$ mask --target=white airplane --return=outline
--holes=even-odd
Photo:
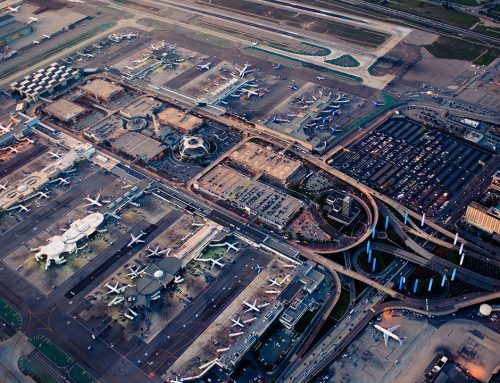
[[[242,69],[241,70],[239,69],[235,66],[235,67],[238,72],[238,76],[242,78],[247,74],[247,70],[250,65],[251,64],[246,63]]]
[[[253,304],[246,302],[248,301],[243,301],[243,304],[247,306],[248,307],[245,311],[246,313],[251,311],[260,312],[260,310],[257,306],[257,300],[255,300]]]
[[[52,37],[51,35],[47,34],[43,34],[43,37],[49,39]]]
[[[58,150],[55,152],[49,151],[49,158],[54,158],[58,159],[61,158],[61,154],[59,150]]]
[[[42,19],[43,21],[43,17],[39,17],[35,16],[37,17],[29,17],[28,23],[30,24],[33,23],[37,23],[41,21]]]
[[[247,99],[248,99],[252,96],[256,96],[261,97],[265,94],[262,92],[251,90],[246,90]]]
[[[132,61],[132,62],[136,64],[140,64],[143,63],[149,59],[149,56],[141,59],[136,59]]]
[[[160,246],[158,244],[157,247],[154,249],[153,249],[149,247],[146,250],[150,253],[146,255],[148,256],[147,257],[159,256],[166,253],[166,256],[167,258],[171,250],[170,248],[169,248],[159,251]]]
[[[322,79],[323,81],[324,77],[318,76],[316,78],[321,81]]]
[[[139,239],[142,237],[147,234],[146,233],[142,231],[138,234],[140,235],[135,236],[131,233],[130,232],[131,240],[127,245],[127,247],[131,247],[136,244],[139,243],[143,243],[146,241]]]
[[[224,267],[224,263],[220,262],[223,258],[221,256],[221,258],[214,260],[216,259],[209,258],[208,261],[211,262],[211,269],[216,266],[223,268]]]
[[[70,182],[65,178],[60,177],[56,179],[52,182],[56,182],[59,181],[59,184],[57,185],[68,185]]]
[[[113,286],[108,283],[105,284],[105,288],[106,287],[110,290],[106,292],[105,295],[108,295],[113,293],[118,294],[122,293],[121,292],[118,288],[118,282],[114,285],[116,286]]]
[[[103,205],[99,201],[101,195],[100,194],[94,199],[92,199],[89,194],[88,196],[83,199],[86,200],[90,203],[83,206],[93,206],[102,207]]]
[[[41,44],[40,43],[40,41],[36,40],[34,40],[31,42],[35,45]]]
[[[374,325],[375,328],[383,333],[383,335],[385,346],[388,346],[388,342],[389,338],[392,338],[398,341],[401,346],[403,339],[392,332],[401,326],[399,325],[386,329],[378,325]]]
[[[269,283],[270,281],[270,286],[277,286],[281,287],[283,285],[274,278],[272,279],[268,279]]]
[[[160,50],[159,49],[156,45],[152,44],[151,43],[150,48],[154,51]]]
[[[258,273],[259,273],[265,268],[257,264],[255,267],[255,268],[257,272]]]
[[[242,328],[244,328],[244,326],[241,322],[240,320],[241,318],[239,317],[236,319],[231,318],[231,320],[233,323],[231,326],[231,327],[238,326]]]
[[[41,197],[48,199],[50,196],[49,194],[42,191],[39,191],[38,194]]]
[[[11,6],[7,7],[7,12],[10,13],[18,13],[20,9],[20,5],[16,6],[18,7]]]
[[[3,133],[7,133],[10,132],[10,125],[6,127],[1,124],[0,125],[0,132],[1,130],[3,135]]]
[[[230,250],[235,250],[233,251],[238,252],[240,249],[235,245],[239,242],[236,242],[232,244],[228,242],[224,242],[226,243],[218,244],[212,244],[208,246],[213,247],[222,247],[224,246],[228,248],[228,252]]]
[[[95,56],[95,54],[92,54],[86,53],[82,55],[88,58],[94,58]]]
[[[130,276],[132,280],[133,279],[140,277],[143,273],[144,275],[144,270],[142,270],[138,267],[134,267],[134,265],[132,265],[128,268],[130,271],[130,273],[126,274],[126,276]]]
[[[130,32],[132,33],[125,34],[121,34],[120,37],[121,39],[125,39],[124,38],[131,40],[129,39],[135,38],[139,36],[139,34],[134,32]]]
[[[124,301],[124,297],[120,296],[115,296],[108,305],[110,308],[110,306],[114,306],[119,304],[123,302]]]
[[[5,190],[7,190],[7,183],[3,185],[1,183],[0,185],[0,189]]]
[[[25,205],[21,204],[11,209],[20,209],[17,211],[22,212],[20,211],[28,212],[31,210],[27,208],[31,205]]]
[[[28,142],[30,144],[34,144],[35,142],[35,141],[31,139],[26,137],[25,139],[24,137],[24,141]]]
[[[209,62],[203,65],[198,65],[198,70],[209,70],[211,65],[211,62]]]

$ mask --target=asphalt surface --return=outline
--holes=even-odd
[[[233,300],[258,275],[250,267],[256,264],[266,267],[273,257],[247,247],[226,269],[197,297],[173,320],[163,328],[161,332],[148,344],[142,344],[127,355],[132,361],[141,360],[146,371],[150,372],[144,361],[153,362],[152,369],[162,375],[190,345]],[[149,357],[144,357],[147,352]]]

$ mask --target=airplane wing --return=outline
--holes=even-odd
[[[385,346],[388,346],[389,335],[385,333],[383,333],[383,335]]]
[[[394,326],[390,328],[387,329],[387,331],[392,332],[401,326],[402,325],[398,325]]]

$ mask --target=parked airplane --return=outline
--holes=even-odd
[[[238,76],[242,78],[247,74],[247,70],[250,65],[251,64],[245,63],[244,67],[241,70],[236,67],[235,65],[235,67],[238,72]]]
[[[31,139],[26,137],[27,138],[22,139],[25,141],[29,143],[30,144],[34,144],[35,142],[35,141]]]
[[[385,104],[383,100],[375,100],[377,101],[372,101],[373,104],[377,107],[384,106]]]
[[[396,340],[400,343],[401,345],[404,338],[402,338],[394,334],[393,331],[400,327],[400,325],[399,325],[386,329],[378,325],[374,325],[375,328],[383,333],[383,335],[385,346],[388,346],[388,342],[389,338],[392,338]]]
[[[146,241],[139,239],[146,235],[146,233],[142,231],[138,234],[140,235],[135,236],[131,233],[130,232],[131,237],[131,241],[127,244],[127,247],[131,247],[136,244],[145,242]]]
[[[224,267],[224,263],[220,262],[223,258],[221,257],[222,258],[215,259],[209,258],[208,261],[211,262],[211,269],[216,266],[223,268]]]
[[[51,35],[47,34],[43,34],[43,37],[49,39],[52,37]]]
[[[236,319],[231,318],[231,321],[234,323],[230,326],[233,327],[238,326],[242,328],[244,328],[244,326],[241,322],[240,320],[241,318],[239,317]]]
[[[92,199],[89,195],[83,199],[89,201],[89,204],[83,205],[86,206],[94,206],[101,207],[103,206],[101,202],[99,202],[100,196],[101,196],[100,194],[94,199]]]
[[[135,38],[139,36],[139,34],[134,32],[130,32],[132,33],[124,34],[120,34],[120,39],[124,39],[125,38],[131,40],[129,39]]]
[[[130,273],[126,274],[126,276],[130,276],[132,280],[133,279],[137,278],[143,274],[144,274],[144,270],[141,270],[140,267],[134,267],[134,265],[132,265],[128,268],[130,271]]]
[[[210,244],[209,247],[221,247],[226,246],[228,251],[230,250],[234,250],[236,252],[240,250],[237,246],[236,248],[236,246],[238,242],[236,242],[232,244],[228,242],[224,242],[226,243],[218,244]]]
[[[68,185],[70,182],[65,178],[60,177],[56,179],[51,182],[55,182],[59,181],[59,184],[57,185]]]
[[[41,44],[40,43],[40,41],[36,40],[34,40],[31,42],[35,45]]]
[[[123,302],[124,301],[124,297],[120,296],[115,296],[108,304],[109,308],[111,306],[115,306]]]
[[[151,43],[150,48],[154,51],[160,50],[159,49],[156,45],[152,44]]]
[[[3,185],[1,183],[0,185],[0,189],[5,190],[7,190],[7,183]]]
[[[208,63],[201,65],[199,65],[197,66],[198,70],[209,70],[211,65],[211,62],[208,62]]]
[[[24,212],[28,212],[31,210],[27,208],[31,205],[25,205],[21,204],[16,206],[12,208],[11,209],[11,210],[16,209],[18,209],[19,212],[24,211]]]
[[[29,17],[28,24],[35,23],[37,23],[41,21],[42,19],[43,21],[43,17],[39,17],[38,16],[34,17]]]
[[[105,288],[106,287],[110,290],[106,292],[105,295],[113,294],[120,294],[125,290],[126,286],[119,288],[118,287],[118,282],[113,286],[108,283],[105,284]]]
[[[281,69],[281,64],[279,63],[277,64],[273,63],[272,66],[273,69],[277,70]]]
[[[148,259],[149,257],[158,256],[162,255],[166,253],[166,256],[167,258],[171,250],[170,248],[169,248],[159,251],[160,246],[158,244],[157,247],[154,249],[153,249],[149,247],[146,249],[149,253],[150,254],[147,254]]]
[[[292,84],[288,86],[289,89],[293,91],[297,90],[298,88],[296,84]]]
[[[244,90],[246,91],[247,99],[248,99],[253,95],[260,97],[261,97],[265,94],[262,92],[256,91],[249,89],[251,90]]]
[[[243,304],[247,306],[248,308],[244,311],[247,312],[253,311],[257,312],[260,312],[260,310],[257,306],[257,300],[255,300],[253,304],[246,302],[248,301],[243,301]]]
[[[272,279],[268,279],[268,282],[269,280],[271,286],[281,286],[281,283],[279,282],[274,278]]]
[[[259,273],[265,268],[257,264],[255,266],[255,271],[256,269],[257,273]]]
[[[61,158],[61,154],[59,150],[58,150],[55,152],[49,151],[49,158],[53,158],[57,159]]]
[[[10,131],[10,124],[6,127],[1,124],[0,125],[0,131],[3,133],[9,133]]]
[[[7,7],[7,12],[10,13],[18,13],[20,9],[20,5],[16,6],[18,7],[11,6]]]
[[[41,197],[48,199],[50,195],[49,194],[42,191],[39,191],[38,194]]]
[[[323,81],[324,77],[317,76],[316,78],[321,81],[322,79]]]

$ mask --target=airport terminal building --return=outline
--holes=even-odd
[[[18,21],[14,16],[10,15],[4,15],[0,17],[0,47],[5,46],[20,38],[30,34],[34,31],[31,25]]]

